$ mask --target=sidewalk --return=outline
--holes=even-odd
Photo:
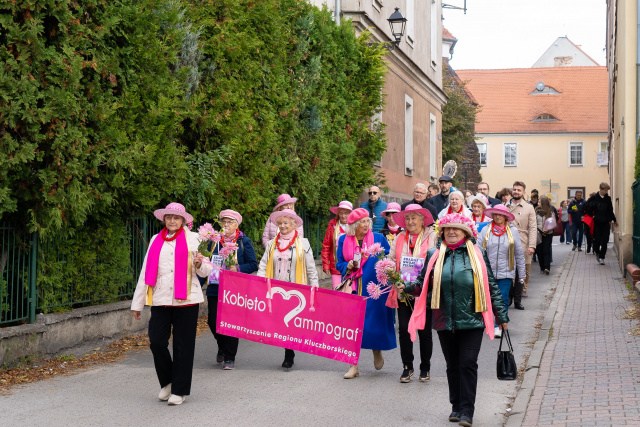
[[[554,298],[545,316],[539,336],[530,357],[523,383],[514,403],[512,414],[507,420],[506,426],[585,426],[640,425],[640,337],[630,336],[629,330],[636,327],[637,320],[620,319],[625,309],[631,306],[631,302],[624,299],[628,292],[621,273],[613,259],[614,252],[609,250],[607,263],[603,266],[598,264],[595,256],[584,252],[572,252],[567,256]]]

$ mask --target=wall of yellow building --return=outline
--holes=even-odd
[[[614,9],[611,4],[608,10],[617,10],[617,17],[608,16],[610,27],[616,29],[615,38],[607,37],[611,42],[608,46],[608,65],[611,83],[609,88],[614,87],[615,92],[610,94],[610,106],[613,110],[613,117],[610,122],[611,138],[610,160],[611,164],[611,195],[619,226],[614,231],[614,244],[618,257],[619,264],[622,271],[628,263],[632,262],[633,254],[632,236],[633,232],[633,198],[631,186],[634,181],[634,173],[636,138],[636,101],[637,97],[636,68],[636,52],[637,12],[636,1],[618,0]],[[617,25],[611,25],[613,21]],[[611,43],[615,42],[615,48]]]
[[[482,167],[480,172],[484,181],[490,185],[491,196],[504,187],[511,187],[514,181],[522,181],[526,184],[527,198],[532,189],[537,189],[541,195],[549,193],[556,199],[555,206],[559,207],[560,201],[568,198],[568,188],[584,187],[587,195],[597,190],[601,181],[609,182],[607,166],[597,166],[597,155],[601,141],[607,141],[607,136],[605,132],[598,134],[516,134],[505,135],[479,134],[476,143],[487,143],[487,167]],[[583,142],[583,166],[569,166],[569,142]],[[503,166],[503,143],[517,143],[517,167]],[[540,182],[549,179],[560,187],[551,189],[547,186]]]

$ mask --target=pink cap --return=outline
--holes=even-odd
[[[390,202],[385,210],[381,212],[381,215],[383,215],[387,213],[396,213],[401,211],[402,210],[400,205],[399,204],[394,202]]]
[[[226,218],[228,218],[236,220],[239,226],[242,222],[242,215],[235,211],[230,209],[226,209],[226,210],[221,211],[219,215],[219,219]]]
[[[369,212],[366,209],[362,208],[357,208],[350,213],[347,222],[350,225],[355,223],[361,219],[369,216]]]
[[[341,201],[338,206],[332,207],[330,209],[331,212],[337,215],[339,209],[345,209],[351,211],[353,210],[353,206],[351,202],[347,201]]]

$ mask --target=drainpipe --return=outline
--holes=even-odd
[[[640,0],[636,0],[637,16],[636,22],[637,26],[636,43],[636,51],[637,49],[636,58],[636,113],[635,111],[636,118],[635,141],[635,146],[637,146],[638,140],[640,137],[640,70]]]
[[[335,21],[338,26],[340,25],[341,5],[341,0],[335,0],[334,11],[334,17]],[[638,0],[639,1],[640,3],[640,0]]]

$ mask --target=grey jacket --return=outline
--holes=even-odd
[[[477,245],[483,247],[485,239],[486,233],[490,233],[486,249],[487,254],[493,274],[496,280],[507,279],[514,279],[516,270],[509,270],[508,257],[508,246],[509,248],[508,238],[506,233],[500,236],[495,236],[491,231],[491,224],[489,224],[482,229],[477,240]],[[510,224],[510,228],[515,244],[515,266],[518,271],[519,278],[526,278],[525,261],[518,231],[516,227]]]

